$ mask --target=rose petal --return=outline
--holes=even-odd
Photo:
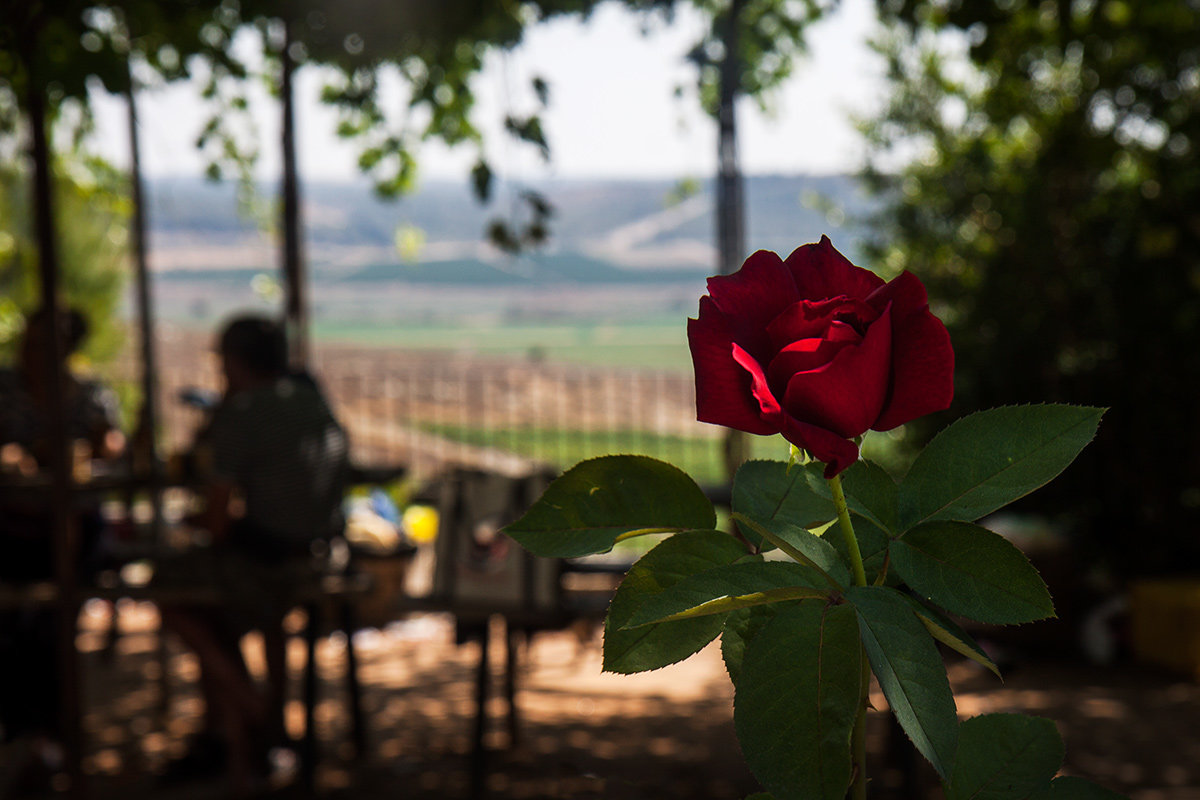
[[[763,422],[771,426],[770,434],[782,431],[782,420],[783,414],[781,406],[771,390],[762,367],[750,354],[735,343],[732,347],[733,360],[751,377],[751,394],[757,402]]]
[[[829,364],[819,369],[795,374],[788,383],[784,404],[789,414],[799,419],[810,421],[845,438],[851,438],[862,434],[874,424],[882,409],[890,386],[892,328],[889,307],[869,329],[860,346],[845,346]]]
[[[831,322],[839,319],[852,320],[863,329],[878,317],[879,312],[865,302],[839,297],[820,302],[804,300],[791,305],[769,324],[767,332],[776,349],[781,349],[789,343],[808,338],[821,338],[827,335],[827,329]]]
[[[842,295],[855,299],[865,299],[875,290],[884,284],[883,280],[869,271],[855,266],[834,248],[827,236],[822,236],[819,243],[801,246],[787,257],[785,264],[791,272],[800,298],[817,301]]]
[[[954,354],[948,331],[940,320],[926,308],[915,313],[911,313],[893,324],[892,347],[892,384],[890,394],[884,407],[872,428],[881,431],[889,430],[921,416],[948,408],[953,398]]]
[[[777,254],[770,251],[760,250],[748,257],[739,270],[732,274],[710,277],[707,283],[709,294],[718,309],[734,324],[735,328],[764,332],[771,320],[799,298],[791,273]]]
[[[791,344],[779,352],[767,367],[767,374],[770,385],[774,387],[781,396],[785,394],[788,383],[794,374],[815,370],[829,363],[845,347],[859,344],[862,339],[850,326],[836,322],[831,325],[826,338],[805,339]]]
[[[890,303],[892,307],[893,321],[901,320],[910,314],[927,308],[928,300],[925,288],[919,279],[909,271],[904,271],[900,275],[872,292],[865,302],[881,312]]]
[[[777,432],[778,428],[763,422],[761,410],[752,397],[750,375],[733,360],[734,347],[725,318],[718,312],[709,297],[701,297],[699,319],[689,319],[687,328],[689,345],[694,365],[698,420],[763,435]]]

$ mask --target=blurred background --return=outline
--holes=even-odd
[[[730,457],[787,457],[780,441],[726,442],[723,431],[697,423],[685,329],[709,274],[732,271],[754,249],[787,252],[826,233],[851,260],[889,279],[907,268],[922,279],[956,346],[956,402],[948,412],[866,440],[866,453],[900,475],[924,441],[956,416],[996,405],[1051,401],[1110,407],[1096,440],[1065,475],[994,523],[1036,560],[1058,601],[1061,620],[1026,634],[995,632],[996,646],[1018,665],[1058,658],[1040,685],[1095,689],[1068,699],[1010,695],[1002,707],[1057,709],[1068,728],[1068,768],[1144,798],[1200,798],[1195,712],[1200,702],[1200,414],[1200,4],[1193,0],[575,0],[400,2],[294,0],[5,0],[0,7],[0,362],[11,363],[26,314],[41,304],[31,112],[45,118],[63,300],[87,314],[93,334],[73,365],[116,388],[128,431],[140,424],[147,386],[158,393],[155,434],[164,455],[187,446],[202,415],[178,398],[185,389],[220,390],[211,337],[220,320],[247,308],[287,317],[291,338],[348,427],[357,462],[405,465],[404,499],[454,466],[505,471],[542,463],[557,469],[605,452],[642,452],[675,462],[707,487],[727,482]],[[138,324],[151,307],[154,382],[140,375],[147,351]],[[1160,738],[1129,731],[1160,705]],[[149,295],[139,301],[134,264],[140,251]],[[641,796],[588,785],[573,796]],[[1152,672],[1091,672],[1137,661]]]

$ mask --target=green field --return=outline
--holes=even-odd
[[[724,481],[724,469],[721,454],[722,438],[680,437],[633,431],[601,432],[552,429],[507,428],[486,430],[481,428],[446,425],[420,426],[424,430],[452,440],[478,446],[494,447],[550,463],[564,469],[582,460],[606,454],[643,454],[674,463],[702,484],[718,484]],[[752,436],[751,441],[753,458],[784,459],[788,456],[786,446],[779,438]]]
[[[686,371],[692,368],[686,338],[686,318],[681,315],[620,324],[599,322],[528,324],[513,323],[403,326],[364,323],[348,320],[318,322],[313,328],[316,340],[416,350],[443,350],[476,354],[482,356],[535,356],[558,362],[613,366],[625,366]]]

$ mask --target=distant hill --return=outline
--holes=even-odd
[[[320,283],[364,286],[378,281],[457,285],[587,284],[656,283],[689,280],[715,270],[713,191],[711,182],[700,182],[697,193],[672,206],[667,202],[678,184],[664,180],[558,180],[536,186],[555,207],[550,244],[541,251],[514,259],[490,249],[482,239],[487,221],[514,206],[510,199],[516,188],[501,184],[491,205],[484,207],[475,201],[465,184],[434,181],[396,202],[378,199],[366,183],[304,183],[306,240],[314,279]],[[158,179],[148,184],[154,267],[172,281],[241,283],[257,272],[274,269],[277,259],[274,241],[251,220],[238,214],[234,186],[193,179]],[[792,248],[826,233],[853,259],[857,254],[860,229],[853,224],[873,208],[851,176],[755,176],[747,179],[748,249],[773,249],[786,255]],[[419,231],[420,245],[413,260],[402,260],[394,245],[399,229]],[[274,187],[259,188],[268,197]]]

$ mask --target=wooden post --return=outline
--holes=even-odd
[[[25,37],[25,58],[28,79],[27,110],[30,128],[30,155],[33,165],[33,184],[34,220],[42,305],[51,313],[45,357],[49,368],[49,394],[47,412],[50,423],[50,468],[52,483],[49,499],[54,549],[54,571],[59,593],[58,616],[56,630],[59,676],[60,727],[71,791],[77,797],[84,794],[78,657],[75,646],[76,626],[79,607],[77,580],[77,527],[72,516],[72,483],[70,443],[67,434],[65,391],[66,384],[64,331],[60,324],[59,269],[55,235],[51,172],[51,156],[47,133],[45,88],[37,69],[36,30]]]
[[[131,443],[131,454],[135,468],[141,468],[139,461],[144,458],[146,473],[149,483],[152,512],[152,536],[156,542],[160,537],[162,525],[162,471],[157,451],[158,392],[155,349],[153,304],[148,270],[144,187],[142,177],[134,78],[131,64],[127,61],[128,79],[126,94],[131,166],[130,171],[132,206],[131,230],[133,245],[132,253],[135,272],[135,307],[141,342],[141,385],[143,397],[134,439]]]
[[[285,325],[289,346],[289,360],[293,369],[307,369],[309,362],[309,325],[306,292],[306,277],[303,258],[302,219],[295,141],[295,118],[293,81],[294,63],[291,52],[291,21],[284,20],[283,40],[280,53],[281,73],[282,141],[282,234],[283,240],[282,263],[285,291]]]
[[[718,264],[720,274],[731,274],[739,268],[745,255],[745,217],[744,186],[738,159],[736,117],[736,101],[741,89],[742,78],[738,42],[741,13],[746,0],[730,0],[725,30],[723,34],[724,54],[720,69],[718,120],[718,173],[716,197]],[[736,471],[749,455],[749,441],[745,433],[731,429],[726,432],[723,454],[727,475],[731,482]]]

